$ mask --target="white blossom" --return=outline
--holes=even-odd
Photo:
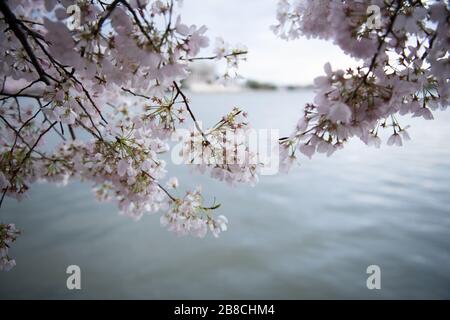
[[[20,200],[26,196],[35,181],[44,181],[65,185],[71,179],[79,179],[92,185],[96,198],[102,201],[115,201],[122,214],[138,220],[146,213],[161,212],[183,213],[179,216],[180,222],[190,213],[183,225],[195,236],[204,236],[210,225],[218,225],[220,230],[225,230],[223,219],[216,223],[213,216],[218,206],[205,207],[199,204],[200,189],[182,198],[177,197],[179,181],[173,176],[164,187],[167,173],[166,163],[161,157],[172,149],[167,140],[185,122],[197,123],[194,115],[188,112],[189,98],[185,96],[181,83],[189,74],[189,66],[209,44],[206,26],[186,25],[178,13],[180,1],[176,7],[171,1],[151,0],[112,1],[108,2],[80,0],[76,3],[82,10],[80,25],[74,27],[66,9],[74,3],[67,1],[18,0],[2,3],[0,25],[0,69],[2,105],[0,111],[0,184],[2,199],[10,197]],[[256,167],[234,166],[235,177],[227,176],[225,180],[253,183],[257,182]],[[212,58],[237,67],[237,62],[245,58],[245,53],[227,47]],[[15,261],[8,258],[8,247],[4,247],[12,238],[2,234],[1,269],[14,267]],[[47,137],[49,132],[62,139],[56,144]],[[22,100],[31,96],[34,104],[30,105]],[[18,39],[17,34],[25,34],[25,39]],[[171,227],[180,228],[180,223]]]
[[[432,111],[439,109],[446,109],[450,103],[450,67],[448,51],[449,29],[449,14],[448,1],[424,2],[387,1],[377,0],[341,1],[337,0],[325,1],[307,0],[300,2],[280,0],[276,16],[279,23],[271,29],[283,39],[295,39],[301,36],[311,37],[333,41],[347,54],[361,60],[360,66],[356,69],[332,70],[330,63],[326,63],[324,67],[325,75],[317,77],[314,81],[316,94],[313,104],[307,104],[295,130],[288,139],[281,140],[281,144],[289,148],[296,145],[300,153],[310,158],[314,152],[331,154],[342,147],[351,137],[357,137],[367,144],[378,148],[382,144],[378,132],[388,128],[394,132],[387,141],[388,145],[402,146],[403,141],[409,140],[409,135],[397,119],[397,114],[423,118],[431,121],[434,117]],[[381,14],[378,27],[374,28],[366,9],[371,5],[379,6]],[[292,153],[284,153],[285,163],[294,156],[295,148]]]
[[[9,256],[9,249],[10,245],[14,242],[19,234],[19,232],[16,228],[14,224],[6,224],[0,223],[0,271],[8,271],[12,269],[16,265],[16,261]]]

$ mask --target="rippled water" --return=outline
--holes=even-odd
[[[11,251],[19,266],[7,273],[0,273],[0,298],[234,298],[450,298],[450,112],[439,112],[434,121],[403,119],[401,123],[413,125],[409,131],[413,140],[401,148],[383,146],[381,150],[371,149],[356,140],[330,158],[320,157],[304,161],[288,175],[265,176],[256,187],[231,187],[205,177],[190,173],[186,167],[174,166],[172,170],[190,187],[202,183],[208,200],[216,196],[222,204],[220,211],[230,219],[229,230],[219,239],[179,238],[160,228],[158,215],[146,216],[138,223],[119,215],[114,204],[100,204],[95,201],[88,185],[75,182],[64,188],[43,184],[35,184],[29,199],[19,203],[9,200],[1,210],[1,220],[15,223],[24,231]],[[285,135],[294,126],[302,105],[313,97],[311,92],[253,92],[234,94],[191,94],[192,106],[199,118],[208,124],[217,119],[231,106],[241,106],[248,111],[253,125],[258,128],[280,128]],[[66,290],[66,266],[78,264],[82,271],[82,291]],[[366,267],[373,264],[381,266],[381,290],[368,290],[366,286]]]

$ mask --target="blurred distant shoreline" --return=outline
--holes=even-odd
[[[277,85],[270,83],[260,82],[253,80],[246,80],[248,81],[232,82],[227,83],[219,82],[184,82],[182,86],[193,92],[203,93],[226,92],[233,93],[251,91],[294,91],[311,90],[313,87],[313,85]]]
[[[190,76],[182,82],[183,87],[193,92],[197,92],[201,93],[205,92],[209,93],[220,92],[226,92],[233,93],[247,91],[289,91],[312,90],[313,84],[303,85],[290,84],[286,85],[278,85],[270,82],[266,82],[253,79],[246,79],[240,78],[225,80],[220,78],[213,65],[203,63],[199,63],[192,66]]]

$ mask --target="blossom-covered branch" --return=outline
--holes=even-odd
[[[450,35],[450,13],[447,1],[406,1],[392,0],[360,1],[304,1],[294,4],[285,0],[280,0],[278,7],[277,18],[279,23],[272,27],[274,32],[284,39],[295,39],[302,36],[331,40],[347,54],[361,61],[361,65],[357,69],[333,70],[329,62],[325,66],[325,75],[315,79],[314,85],[317,93],[313,103],[307,105],[293,133],[288,137],[281,139],[281,153],[285,169],[289,168],[296,159],[297,151],[310,158],[315,152],[331,155],[352,137],[356,136],[369,145],[380,146],[379,129],[390,128],[393,133],[387,141],[388,145],[402,146],[402,140],[410,140],[405,127],[400,125],[397,115],[410,115],[427,119],[433,119],[432,110],[446,109],[450,102],[450,63],[449,59]]]
[[[99,199],[116,201],[122,213],[139,220],[145,212],[163,211],[161,223],[178,234],[190,234],[203,237],[209,229],[216,236],[226,228],[227,220],[224,216],[215,217],[212,212],[220,206],[216,203],[205,205],[199,188],[179,196],[177,178],[168,179],[162,155],[170,150],[169,138],[185,123],[185,114],[188,114],[196,128],[200,128],[180,83],[189,75],[189,63],[200,58],[200,50],[209,46],[206,26],[185,25],[177,13],[177,1],[168,0],[60,1],[10,0],[0,2],[0,42],[1,67],[0,72],[0,174],[1,204],[6,196],[22,200],[35,180],[65,184],[70,178],[91,182]],[[1,268],[8,269],[16,264],[3,247],[15,240],[16,228],[2,224],[0,230]],[[223,40],[214,51],[216,55],[207,59],[218,60],[224,59],[232,67],[245,58],[246,50],[225,47]],[[210,138],[202,131],[205,140]]]

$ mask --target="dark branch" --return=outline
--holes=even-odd
[[[50,83],[45,72],[40,64],[37,59],[28,41],[26,36],[23,32],[19,26],[20,22],[13,13],[8,6],[5,1],[1,0],[0,3],[0,10],[3,14],[7,23],[18,39],[29,57],[32,63],[40,77],[40,80],[49,85]]]

